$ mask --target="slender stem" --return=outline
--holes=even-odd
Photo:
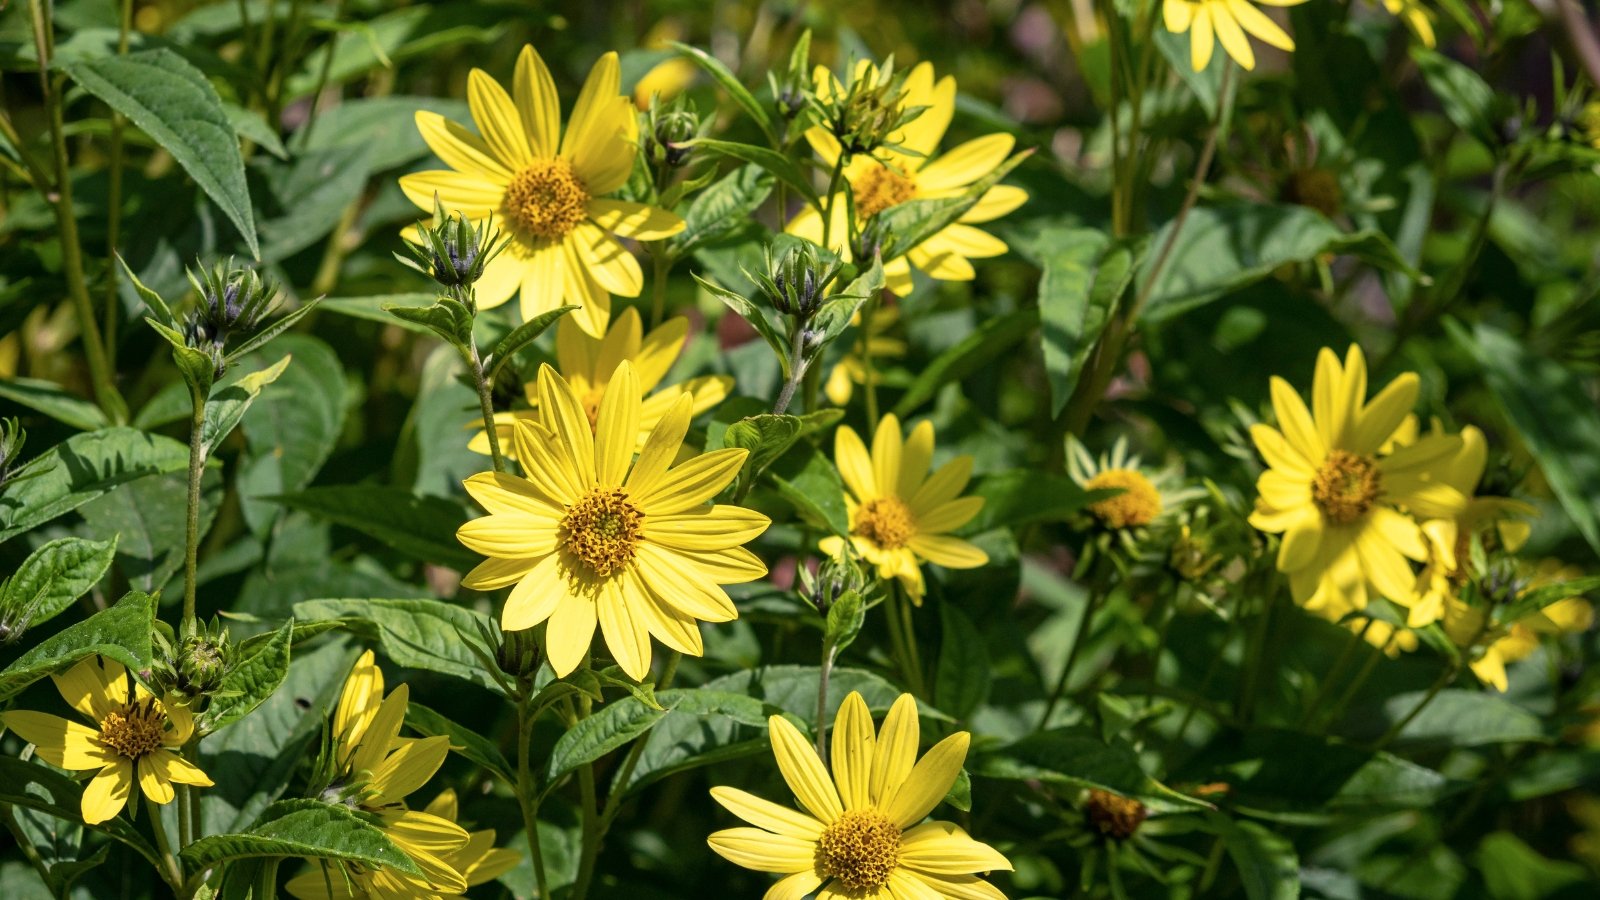
[[[176,857],[172,851],[169,835],[158,804],[146,797],[145,802],[159,854],[167,871],[162,873],[162,877],[174,890],[177,895],[181,897],[186,895],[183,876]]]
[[[8,830],[12,835],[19,849],[47,887],[53,887],[49,868],[26,833],[22,829],[20,822],[16,817],[12,804],[0,802],[0,820],[3,820]]]
[[[829,684],[832,669],[837,653],[837,648],[831,645],[824,648],[819,673],[816,714],[816,747],[818,755],[825,767],[828,763],[826,714]]]
[[[910,600],[895,582],[890,582],[887,589],[891,593],[883,605],[890,633],[891,648],[909,692],[918,697],[926,696],[910,609]]]
[[[539,896],[543,900],[548,900],[550,895],[538,827],[538,807],[537,792],[530,766],[530,748],[533,723],[530,692],[524,691],[517,704],[518,754],[516,791],[523,819],[527,842]]]
[[[829,242],[834,211],[845,162],[845,154],[841,150],[830,175],[829,184],[827,190],[827,206],[823,212],[823,235],[822,245],[825,249],[834,250]]]
[[[1345,710],[1362,688],[1384,654],[1382,649],[1374,647],[1362,666],[1345,691],[1331,709],[1321,727],[1321,731],[1325,734],[1337,724]]]
[[[1267,641],[1274,609],[1273,595],[1269,593],[1258,618],[1252,640],[1248,646],[1252,648],[1250,653],[1249,666],[1236,703],[1235,718],[1243,723],[1254,707],[1266,662]]]
[[[1375,753],[1387,747],[1433,700],[1446,686],[1452,682],[1459,671],[1459,663],[1453,659],[1440,673],[1422,700],[1405,716],[1389,728],[1372,747],[1371,751]]]
[[[42,95],[47,111],[54,154],[55,176],[55,213],[61,239],[62,261],[69,293],[82,336],[96,398],[99,405],[115,423],[126,419],[126,405],[115,387],[102,336],[95,317],[84,274],[82,247],[73,206],[69,161],[67,152],[61,98],[54,86],[50,71],[53,48],[53,25],[43,0],[30,0]]]
[[[186,520],[185,587],[182,623],[186,633],[192,633],[196,620],[197,566],[201,505],[201,485],[205,464],[206,449],[203,440],[206,400],[197,385],[190,384],[192,410],[190,434]]]
[[[183,784],[174,784],[174,794],[178,815],[178,844],[180,848],[185,847],[192,843],[194,839],[191,817],[191,809],[188,802],[190,786]]]
[[[108,366],[114,371],[117,347],[116,337],[121,311],[118,289],[119,266],[116,259],[120,235],[122,204],[124,136],[125,119],[121,114],[113,111],[111,121],[108,199],[106,293],[104,302],[105,330],[105,343]],[[131,26],[132,0],[120,0],[118,55],[125,56],[128,52]]]
[[[1600,43],[1592,32],[1584,12],[1576,0],[1555,0],[1554,4],[1558,11],[1568,38],[1574,50],[1579,57],[1592,83],[1600,88]]]
[[[1327,698],[1338,676],[1341,675],[1358,646],[1362,644],[1373,621],[1369,616],[1359,630],[1353,631],[1341,652],[1322,680],[1316,692],[1307,706],[1300,723],[1302,728],[1306,727],[1316,715],[1316,711]]]
[[[318,114],[321,104],[321,96],[326,87],[335,53],[338,32],[329,36],[321,64],[315,89],[311,95],[311,103],[308,113],[308,119],[301,132],[300,148],[304,149],[309,146],[312,131],[318,120]],[[336,23],[341,19],[344,0],[335,0],[332,19]]]
[[[646,741],[638,738],[632,744],[613,782],[613,788],[608,795],[600,816],[600,830],[599,835],[602,840],[609,830],[619,810],[634,771],[642,754]],[[683,654],[679,651],[671,651],[663,668],[662,674],[654,690],[663,691],[669,689]]]
[[[1098,589],[1092,589],[1090,595],[1086,600],[1067,658],[1041,716],[1036,730],[1042,730],[1047,726],[1056,707],[1065,693],[1073,667],[1085,642],[1085,636],[1091,629],[1093,615],[1099,604],[1103,592]]]
[[[797,319],[792,326],[791,337],[789,375],[786,379],[774,404],[773,414],[783,414],[791,403],[796,390],[805,376],[809,367],[808,363],[804,356],[804,322]]]
[[[579,771],[582,822],[581,826],[582,840],[579,869],[570,900],[585,900],[591,885],[602,839],[597,803],[594,766],[592,762],[581,767]]]
[[[651,328],[658,327],[664,319],[666,298],[667,278],[671,264],[665,244],[661,244],[658,249],[652,247],[652,301]]]
[[[470,337],[467,358],[480,404],[480,411],[490,449],[493,465],[495,472],[505,472],[506,468],[496,429],[492,397],[492,387],[487,380],[482,357],[478,349],[475,336]]]

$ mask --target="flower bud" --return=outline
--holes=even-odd
[[[276,306],[280,293],[276,285],[248,266],[235,268],[232,258],[206,269],[186,273],[200,298],[181,323],[181,332],[186,345],[211,357],[217,378],[225,372],[225,347],[230,337],[253,332]]]
[[[869,579],[856,558],[847,550],[843,556],[824,558],[813,575],[808,569],[802,568],[801,595],[826,617],[830,608],[845,594],[853,592],[864,596],[867,592]]]
[[[895,70],[892,57],[880,67],[870,68],[861,76],[852,81],[845,91],[819,103],[821,119],[840,144],[846,157],[858,154],[869,154],[890,142],[892,136],[923,112],[926,107],[905,107],[905,72]]]
[[[796,316],[803,321],[813,316],[820,307],[825,295],[825,290],[838,274],[841,265],[836,261],[825,264],[820,257],[816,246],[807,242],[797,242],[787,247],[775,259],[770,246],[766,249],[766,271],[757,276],[758,285],[774,308],[786,315]]]
[[[660,104],[657,97],[652,97],[648,115],[649,128],[645,138],[646,151],[652,164],[672,168],[682,167],[693,149],[686,144],[700,135],[704,127],[694,104],[681,95],[665,105]]]
[[[470,296],[469,288],[481,278],[487,264],[504,246],[500,233],[493,228],[492,218],[476,224],[459,211],[447,213],[436,194],[434,215],[431,224],[418,224],[419,240],[406,243],[414,259],[399,258],[401,262],[429,277],[452,294]]]
[[[0,609],[0,645],[9,645],[21,639],[31,623],[32,610],[29,604],[20,604],[8,605]]]
[[[541,664],[542,654],[537,638],[535,630],[531,628],[517,631],[502,631],[500,642],[495,652],[496,665],[506,674],[519,679],[532,679]]]

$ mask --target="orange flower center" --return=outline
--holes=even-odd
[[[904,546],[916,532],[915,520],[909,508],[897,497],[881,497],[869,501],[858,508],[856,521],[852,530],[854,534],[867,538],[886,550],[893,550]]]
[[[1135,469],[1106,469],[1092,477],[1084,486],[1088,489],[1123,489],[1121,494],[1089,504],[1089,511],[1108,528],[1118,529],[1148,525],[1161,513],[1162,505],[1160,493],[1144,475]]]
[[[627,493],[620,488],[596,488],[569,508],[559,525],[564,549],[581,562],[596,576],[607,577],[624,567],[634,558],[644,514],[629,501]]]
[[[1343,450],[1331,450],[1314,476],[1311,487],[1313,502],[1328,521],[1337,525],[1351,524],[1366,514],[1376,501],[1381,491],[1381,473],[1375,460],[1367,456],[1353,454]]]
[[[864,808],[844,812],[824,830],[817,842],[816,869],[852,892],[876,892],[884,886],[897,865],[901,842],[901,830],[876,808]]]
[[[1098,789],[1091,789],[1088,797],[1087,816],[1091,824],[1107,837],[1118,840],[1124,840],[1133,836],[1148,814],[1146,807],[1140,801]]]
[[[100,741],[125,758],[135,759],[162,747],[165,734],[166,717],[157,707],[153,699],[124,705],[121,709],[108,713],[100,722]]]
[[[851,181],[851,185],[857,216],[861,219],[868,219],[884,210],[916,197],[917,189],[914,181],[883,164],[868,166],[866,171]]]
[[[513,176],[504,193],[502,211],[513,231],[523,235],[551,240],[560,239],[585,219],[590,198],[589,193],[567,160],[556,158],[536,161]]]

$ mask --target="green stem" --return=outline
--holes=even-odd
[[[613,782],[614,787],[608,795],[600,816],[600,827],[599,836],[602,841],[606,836],[619,810],[633,773],[637,766],[646,742],[642,739],[638,739],[633,742]],[[671,651],[663,668],[662,674],[654,690],[663,691],[669,689],[683,654],[679,651]]]
[[[828,765],[826,714],[830,676],[837,652],[837,648],[833,646],[826,646],[822,655],[817,696],[816,719],[816,747],[818,755],[824,765]]]
[[[1270,629],[1274,606],[1270,592],[1257,620],[1253,638],[1248,646],[1252,648],[1247,661],[1249,666],[1236,703],[1235,718],[1243,723],[1254,707],[1266,662],[1267,639]]]
[[[42,93],[47,112],[54,156],[55,213],[61,240],[62,262],[70,297],[82,336],[97,403],[115,424],[126,420],[127,406],[115,387],[102,336],[96,320],[84,273],[84,257],[73,206],[70,168],[66,144],[61,98],[53,83],[50,70],[53,53],[53,26],[44,1],[31,0],[32,21]]]
[[[821,211],[823,215],[823,224],[822,247],[831,251],[830,238],[834,207],[838,193],[845,161],[845,154],[841,151],[831,173],[827,193],[827,208]]]
[[[1327,698],[1338,676],[1341,675],[1358,646],[1362,644],[1373,620],[1369,617],[1365,621],[1360,629],[1352,632],[1342,651],[1323,679],[1311,701],[1306,707],[1300,723],[1301,728],[1309,727],[1310,721],[1316,716],[1316,711]]]
[[[1038,723],[1036,730],[1042,730],[1047,726],[1054,711],[1065,693],[1073,667],[1085,643],[1085,638],[1092,626],[1092,619],[1101,599],[1102,590],[1094,587],[1086,601],[1067,658]]]
[[[117,260],[122,207],[124,135],[125,120],[121,114],[113,111],[111,121],[108,199],[106,292],[104,303],[105,329],[105,343],[108,367],[115,371],[117,344],[116,337],[121,311],[118,289],[119,266]],[[131,26],[132,0],[120,0],[118,56],[125,56],[128,52]]]
[[[204,431],[206,398],[195,384],[190,384],[192,410],[190,434],[186,520],[185,588],[182,623],[185,634],[193,633],[196,623],[197,567],[199,545],[201,486],[205,463]]]
[[[1359,692],[1384,654],[1381,648],[1373,647],[1362,667],[1327,715],[1321,726],[1321,732],[1325,734],[1337,724],[1349,704]]]
[[[579,771],[582,822],[581,826],[582,842],[579,869],[570,900],[585,900],[591,885],[603,835],[600,826],[600,818],[597,806],[596,781],[593,763],[586,763]]]
[[[300,148],[303,150],[309,146],[312,131],[317,122],[321,96],[326,87],[335,53],[337,41],[337,33],[329,36],[321,64],[315,89],[311,95],[311,102],[308,114],[308,119],[301,132]],[[336,23],[341,19],[344,0],[335,0],[333,9],[332,20]]]
[[[879,411],[876,390],[876,376],[871,349],[871,338],[870,334],[872,323],[880,302],[881,292],[874,292],[863,317],[862,326],[859,330],[860,352],[863,363],[863,385],[865,393],[868,422],[874,429],[879,420]]]
[[[543,900],[548,900],[550,895],[538,827],[538,805],[536,785],[531,772],[530,759],[530,750],[533,721],[530,696],[525,690],[517,702],[518,754],[516,791],[523,819],[530,858],[534,871],[539,897]]]
[[[890,630],[891,645],[909,692],[917,697],[926,699],[925,687],[912,619],[910,599],[897,583],[891,582],[888,587],[891,596],[885,604],[885,610]]]
[[[1389,728],[1370,749],[1374,753],[1383,750],[1429,705],[1442,689],[1452,682],[1459,671],[1459,663],[1453,658],[1436,679],[1422,700],[1405,716]]]
[[[146,797],[145,802],[159,854],[166,871],[162,873],[162,877],[173,889],[177,896],[182,897],[187,895],[181,870],[178,861],[171,848],[170,838],[158,804]]]
[[[791,403],[796,390],[807,373],[809,366],[804,356],[804,323],[797,319],[793,324],[791,334],[789,373],[774,404],[773,414],[783,414]]]
[[[495,472],[505,472],[506,469],[496,430],[492,396],[492,387],[487,380],[482,358],[473,335],[469,340],[466,356],[466,360],[473,376],[474,384],[480,404],[480,412],[485,429]]]

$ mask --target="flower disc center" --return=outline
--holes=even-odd
[[[897,497],[880,497],[871,500],[859,507],[853,533],[871,540],[884,549],[893,550],[904,546],[916,532],[915,520],[909,508]]]
[[[1381,491],[1381,473],[1375,460],[1367,456],[1353,454],[1343,450],[1331,450],[1314,477],[1311,486],[1313,502],[1329,522],[1338,525],[1350,524],[1366,514],[1376,501]]]
[[[917,192],[915,181],[882,164],[873,164],[851,182],[857,217],[865,220],[885,210],[915,197]]]
[[[817,843],[817,869],[851,891],[876,892],[885,885],[897,864],[901,841],[901,830],[877,809],[867,808],[847,811],[824,830]]]
[[[1123,493],[1089,504],[1090,512],[1109,528],[1141,527],[1149,524],[1162,512],[1162,500],[1159,492],[1145,475],[1135,469],[1105,469],[1090,479],[1084,486],[1090,490],[1122,488]]]
[[[125,705],[120,709],[107,714],[100,723],[100,741],[124,757],[130,759],[135,759],[162,747],[165,733],[166,717],[157,707],[153,699]]]
[[[563,237],[586,218],[590,195],[567,160],[556,158],[536,161],[516,174],[505,189],[502,205],[503,213],[514,230],[525,235],[552,240]]]
[[[630,502],[626,491],[616,488],[597,488],[570,507],[560,523],[563,547],[586,566],[595,576],[606,577],[627,565],[634,557],[644,514]]]

